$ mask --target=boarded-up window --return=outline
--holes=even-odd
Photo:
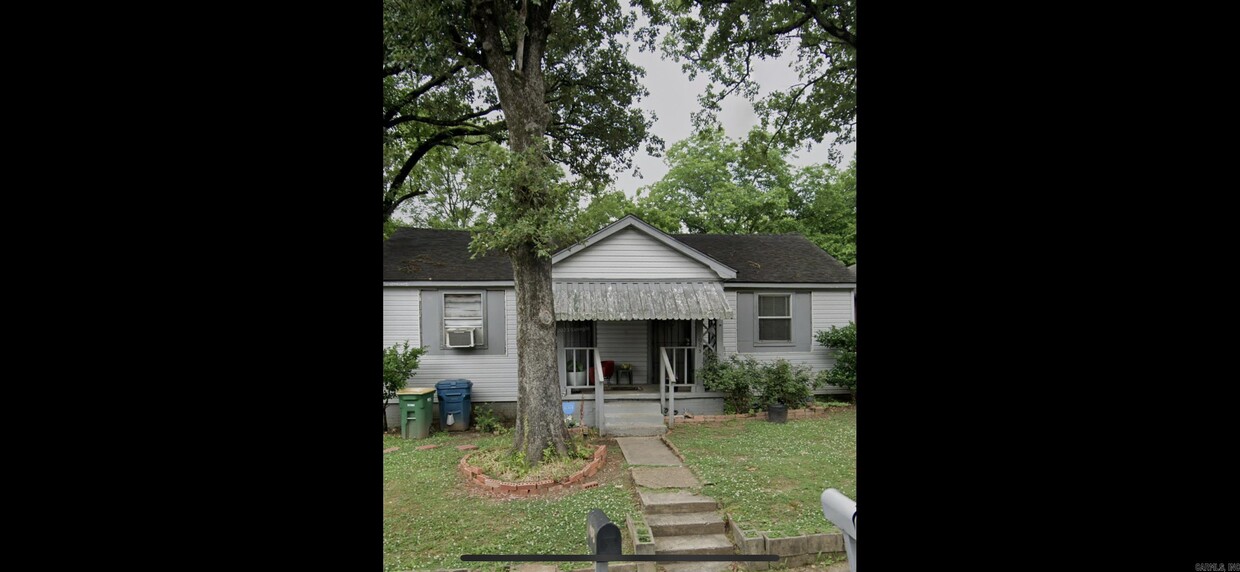
[[[482,293],[444,293],[443,298],[444,304],[443,323],[447,345],[459,347],[468,347],[465,341],[470,338],[462,333],[473,330],[472,346],[485,346],[485,308]]]
[[[758,342],[792,342],[791,294],[760,294],[757,296],[758,304],[757,318],[758,322]]]

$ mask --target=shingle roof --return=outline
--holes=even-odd
[[[699,251],[737,270],[737,276],[732,282],[805,283],[850,283],[856,281],[846,267],[823,250],[800,234],[744,235],[690,234],[674,234],[670,236]]]
[[[471,239],[469,231],[445,230],[414,228],[399,228],[383,244],[383,281],[513,281],[513,272],[509,258],[502,254],[491,254],[471,261],[468,247]]]
[[[737,270],[737,276],[732,282],[812,283],[855,283],[855,276],[842,264],[800,234],[744,235],[672,234],[671,237]],[[495,254],[474,260],[469,259],[469,231],[410,228],[400,228],[384,243],[383,280],[388,281],[509,281],[513,279],[512,267],[507,255]]]

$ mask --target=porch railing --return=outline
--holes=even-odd
[[[577,372],[578,364],[590,364],[583,367],[594,367],[594,383],[596,426],[600,435],[605,435],[604,392],[605,381],[603,373],[604,371],[600,355],[596,347],[564,347],[565,364],[574,364],[566,376],[566,387],[584,387],[589,385],[587,371],[581,370],[583,385],[574,385],[572,375]],[[584,412],[582,416],[584,422]]]
[[[690,367],[693,363],[693,346],[665,346],[659,348],[660,371],[659,376],[660,398],[661,406],[665,407],[667,412],[667,425],[672,427],[675,413],[674,400],[677,387],[689,387],[692,392],[693,382],[691,378]]]

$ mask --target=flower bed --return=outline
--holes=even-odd
[[[588,488],[598,485],[597,481],[586,482],[585,479],[592,476],[601,469],[606,460],[607,445],[599,445],[595,450],[592,458],[583,469],[560,481],[548,480],[520,482],[510,482],[497,480],[485,475],[479,468],[468,463],[472,453],[462,458],[458,466],[461,473],[465,475],[468,482],[478,487],[485,493],[515,496],[528,496],[559,491],[573,487]]]
[[[695,415],[687,418],[681,414],[674,417],[674,423],[698,423],[717,422],[738,419],[756,418],[766,420],[767,412],[763,411],[755,414],[746,413],[711,415]],[[826,407],[816,406],[811,406],[800,409],[788,409],[787,418],[791,420],[824,416],[832,411],[845,409],[845,406]]]

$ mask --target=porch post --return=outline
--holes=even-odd
[[[592,352],[594,358],[595,376],[595,390],[596,422],[600,436],[605,435],[604,392],[605,381],[602,376],[603,372],[603,368],[600,356],[596,346]]]

